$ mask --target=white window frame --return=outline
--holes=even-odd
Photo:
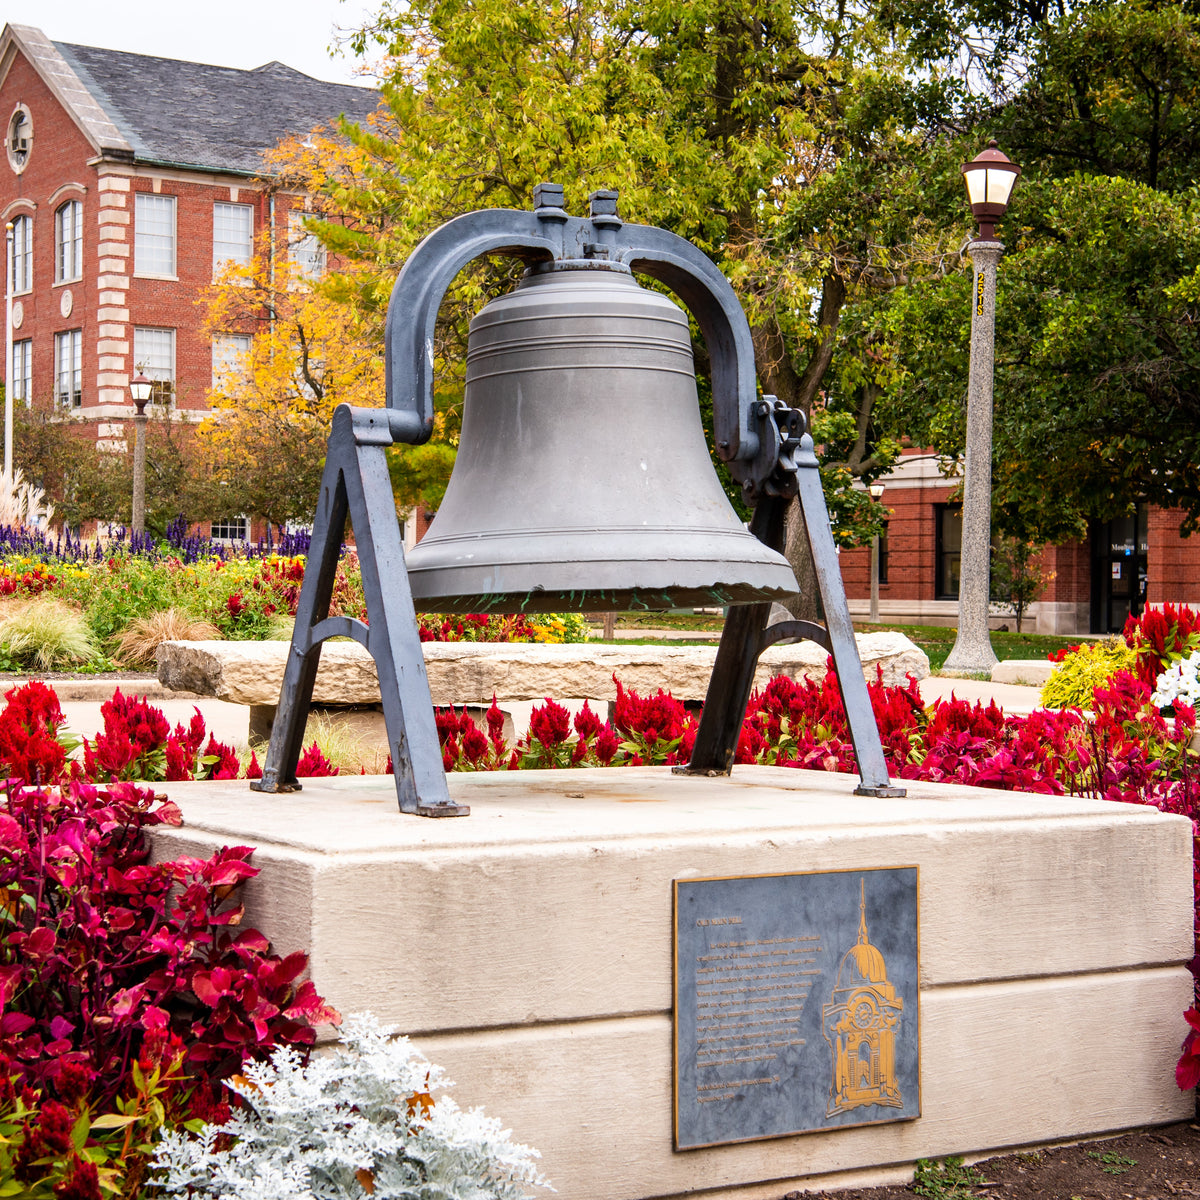
[[[80,200],[67,200],[55,210],[55,284],[64,284],[79,281],[82,277],[82,260],[83,206]]]
[[[254,215],[253,205],[215,202],[213,208],[213,271],[215,277],[227,263],[232,263],[241,266],[249,265],[253,257]]]
[[[149,327],[134,327],[133,343],[135,371],[140,371],[152,381],[152,388],[150,402],[156,404],[170,404],[175,392],[176,332],[175,328]]]
[[[13,219],[13,243],[12,288],[14,296],[32,291],[32,232],[33,224],[32,217],[26,214],[20,214]]]
[[[13,342],[13,359],[12,370],[14,402],[21,400],[27,408],[31,406],[32,381],[32,339],[22,339]]]
[[[327,268],[326,252],[318,237],[303,227],[305,218],[314,215],[299,209],[291,209],[288,214],[288,238],[289,260],[295,277],[310,280],[322,279]]]
[[[213,520],[210,527],[210,538],[214,541],[227,542],[249,542],[250,522],[247,515],[233,515]],[[235,528],[240,529],[241,533],[234,533]]]
[[[141,277],[177,279],[177,196],[148,192],[135,192],[134,274]]]
[[[248,334],[236,334],[224,333],[214,335],[212,343],[212,390],[217,391],[227,382],[233,379],[242,380],[249,378],[250,358],[252,350],[252,337]]]
[[[82,329],[74,329],[55,333],[54,357],[55,375],[54,394],[56,407],[70,410],[82,406]]]

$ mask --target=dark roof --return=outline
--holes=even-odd
[[[373,89],[320,81],[275,61],[251,70],[238,69],[57,42],[53,44],[133,148],[136,160],[253,175],[262,173],[262,153],[290,134],[302,135],[319,125],[327,126],[341,113],[360,122],[377,105],[378,93]]]

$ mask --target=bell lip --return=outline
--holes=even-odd
[[[527,613],[636,611],[655,612],[679,608],[721,607],[786,600],[798,594],[798,589],[754,587],[744,584],[716,585],[681,588],[631,588],[569,592],[555,591],[452,594],[413,598],[417,612],[456,614],[483,613]]]

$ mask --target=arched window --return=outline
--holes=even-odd
[[[32,218],[27,215],[20,215],[13,220],[13,242],[12,291],[17,294],[31,290],[32,284]]]
[[[56,270],[55,283],[66,282],[82,278],[82,204],[78,201],[68,201],[57,209],[55,215]]]
[[[28,108],[21,103],[15,109],[10,119],[6,144],[7,155],[12,168],[18,175],[22,173],[28,160],[33,136],[32,122]]]

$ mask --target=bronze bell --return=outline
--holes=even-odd
[[[406,560],[417,609],[452,612],[661,609],[674,606],[723,605],[777,598],[798,591],[787,559],[747,531],[729,503],[709,458],[700,417],[687,317],[667,296],[640,287],[627,266],[603,261],[584,263],[577,259],[533,267],[514,291],[486,305],[470,325],[461,438],[451,480],[431,528]]]

